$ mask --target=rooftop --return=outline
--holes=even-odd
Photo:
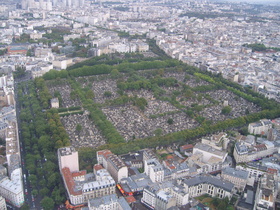
[[[222,174],[227,174],[227,175],[236,177],[242,179],[247,179],[249,174],[249,172],[248,171],[238,170],[234,168],[226,167],[228,168],[224,168],[222,171]]]
[[[73,155],[72,154],[72,153],[76,153],[77,152],[74,147],[70,146],[70,147],[59,148],[58,150],[60,155],[63,156]]]
[[[112,154],[113,155],[108,156],[107,161],[111,162],[113,166],[114,166],[116,170],[118,170],[124,167],[126,167],[125,163],[116,155]]]
[[[211,176],[200,176],[193,178],[184,180],[184,183],[189,186],[189,187],[198,185],[204,183],[211,184],[215,186],[223,189],[230,192],[233,189],[234,185],[232,183],[222,180],[215,178]]]

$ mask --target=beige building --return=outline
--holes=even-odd
[[[221,170],[222,169],[231,165],[232,163],[231,159],[228,157],[228,153],[217,149],[209,145],[209,144],[198,143],[194,146],[193,151],[193,156],[189,157],[187,161],[190,167],[195,167],[197,166],[199,168],[197,172],[200,173],[209,173]]]
[[[59,108],[59,102],[58,98],[55,98],[51,99],[51,108]]]
[[[156,159],[149,159],[144,161],[144,171],[146,175],[148,175],[152,182],[162,182],[164,179],[164,170],[162,164]]]
[[[60,171],[64,168],[66,167],[69,168],[70,172],[78,172],[79,170],[79,164],[78,153],[75,149],[75,148],[71,146],[69,147],[59,148],[58,151],[58,155],[59,167]]]
[[[221,199],[227,197],[230,199],[232,195],[234,185],[231,183],[227,181],[218,179],[211,176],[200,176],[198,177],[197,177],[185,180],[184,181],[185,190],[189,192],[189,196],[191,197],[195,197],[200,196],[204,194],[207,194],[211,196],[211,197],[215,197],[216,196]]]
[[[115,193],[116,186],[116,182],[108,172],[108,171],[100,166],[94,169],[95,174],[86,174],[86,171],[79,171],[78,152],[72,147],[67,147],[58,149],[59,166],[62,176],[67,193],[70,200],[70,203],[74,205],[83,204],[87,203],[89,199],[95,198],[97,197],[101,197]]]
[[[267,135],[269,130],[272,128],[272,123],[271,121],[266,119],[263,119],[258,122],[252,123],[249,124],[248,128],[248,132],[252,134],[259,135]]]
[[[249,172],[241,170],[233,169],[235,168],[229,168],[229,167],[222,170],[221,176],[223,179],[228,181],[234,184],[235,188],[237,188],[239,192],[243,192],[246,185],[248,181],[249,176]]]
[[[121,179],[129,177],[128,176],[128,168],[122,160],[116,155],[110,155],[107,159],[107,169],[108,171],[112,176],[116,182],[120,182]]]
[[[53,68],[58,69],[65,69],[73,63],[73,62],[72,58],[65,58],[61,57],[63,58],[59,58],[52,61],[53,67]]]
[[[104,165],[102,166],[106,169],[107,169],[116,182],[118,182],[123,178],[127,178],[128,176],[128,168],[122,160],[122,159],[115,155],[109,150],[103,150],[97,152],[97,158],[98,164]]]

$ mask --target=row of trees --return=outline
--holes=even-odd
[[[193,129],[189,129],[161,136],[160,135],[143,139],[137,139],[126,143],[110,144],[103,145],[96,149],[87,148],[85,153],[82,153],[86,150],[82,149],[81,148],[80,161],[84,163],[96,160],[96,151],[103,149],[109,149],[116,154],[124,154],[130,152],[135,151],[146,148],[154,148],[159,145],[163,146],[167,146],[175,142],[178,143],[183,144],[187,142],[190,143],[195,139],[212,133],[238,127],[241,127],[249,123],[254,122],[260,119],[267,118],[271,119],[280,116],[280,110],[272,110],[270,111],[266,110],[258,113],[250,114],[246,116],[234,119],[230,119],[213,124],[209,123],[205,123],[201,126]]]
[[[56,149],[58,145],[55,141],[56,137],[54,135],[60,136],[65,134],[63,126],[57,123],[52,123],[50,119],[56,122],[58,118],[52,113],[42,113],[42,105],[38,99],[37,91],[33,82],[19,84],[18,95],[18,102],[21,108],[20,118],[21,124],[20,122],[22,138],[25,154],[25,165],[29,175],[27,178],[32,188],[32,195],[38,199],[42,199],[41,204],[44,209],[53,209],[55,204],[61,204],[65,199],[65,191],[58,169]],[[49,118],[49,123],[47,120],[47,115]]]
[[[270,100],[259,94],[255,92],[251,91],[247,89],[244,91],[241,86],[235,84],[229,81],[223,81],[226,79],[222,79],[219,77],[215,77],[208,75],[200,73],[194,73],[196,76],[211,83],[216,85],[221,88],[224,88],[245,99],[259,106],[263,109],[274,109],[279,108],[279,104],[275,101],[274,100]]]
[[[67,68],[67,70],[70,70],[78,68],[85,66],[91,66],[103,64],[110,65],[116,65],[125,62],[134,62],[145,61],[162,60],[158,57],[148,57],[146,58],[142,55],[144,54],[134,53],[129,53],[122,55],[119,53],[115,53],[113,54],[106,54],[88,59],[84,61],[77,63]]]
[[[161,61],[157,60],[153,61],[142,61],[135,63],[122,63],[118,65],[113,65],[115,66],[103,64],[91,66],[85,66],[67,71],[66,70],[58,71],[52,70],[43,75],[44,80],[50,80],[58,78],[67,78],[68,75],[75,77],[88,76],[94,75],[109,74],[113,69],[117,69],[120,72],[128,72],[133,70],[137,71],[140,70],[151,69],[155,69],[169,67],[174,67],[180,63],[179,61],[173,60],[169,60]]]

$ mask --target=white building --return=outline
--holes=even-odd
[[[209,173],[221,170],[223,168],[227,167],[231,165],[231,159],[228,155],[228,153],[217,149],[207,144],[199,143],[198,143],[194,146],[193,151],[193,155],[187,160],[190,167],[196,166],[200,166],[199,167],[198,173]]]
[[[59,108],[59,102],[58,98],[55,98],[51,99],[51,108]]]
[[[7,210],[7,208],[5,198],[4,199],[1,195],[0,197],[0,209],[3,210]]]
[[[53,68],[58,69],[65,69],[73,63],[73,62],[72,58],[58,58],[52,61],[53,67]]]
[[[248,146],[243,142],[237,142],[235,145],[234,152],[233,154],[235,159],[237,163],[244,162],[249,162],[251,161],[260,159],[266,156],[271,155],[274,153],[278,152],[279,147],[277,146],[272,142],[268,141],[264,141],[262,144],[258,144],[253,146]]]
[[[156,186],[149,186],[145,187],[143,192],[143,196],[141,200],[142,203],[151,209],[156,209],[165,210],[173,206],[176,206],[176,198],[169,192],[167,191],[169,190],[168,188],[162,189],[155,185]]]
[[[0,195],[4,197],[6,199],[10,201],[13,205],[17,207],[21,207],[24,203],[24,196],[22,180],[22,173],[21,168],[16,168],[11,174],[11,179],[10,179],[6,176],[0,176]]]
[[[269,130],[272,128],[272,123],[271,121],[266,119],[263,119],[258,122],[252,123],[249,124],[248,128],[248,132],[252,134],[259,135],[267,135]]]
[[[93,198],[88,200],[88,206],[89,210],[126,210],[130,210],[131,208],[128,204],[124,197],[117,198],[116,194],[111,194],[113,195],[108,195],[98,198]]]
[[[201,176],[193,178],[185,180],[184,181],[184,185],[189,194],[190,197],[195,197],[200,196],[204,194],[207,194],[213,197],[216,196],[221,199],[227,197],[230,199],[232,195],[234,185],[231,183],[227,181],[218,179],[211,176]]]
[[[106,169],[107,169],[116,182],[120,182],[121,179],[129,177],[128,176],[128,169],[124,162],[122,161],[123,160],[116,155],[115,155],[109,150],[103,150],[97,152],[97,156],[98,164],[104,165],[102,166]]]
[[[144,161],[144,173],[147,174],[152,181],[153,182],[162,182],[164,179],[164,171],[163,167],[157,159],[149,159]]]
[[[75,149],[75,148],[71,146],[69,147],[59,148],[58,151],[58,155],[59,167],[60,171],[64,168],[66,167],[70,169],[70,172],[78,172],[79,170],[79,164],[78,153]]]

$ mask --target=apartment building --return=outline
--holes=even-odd
[[[2,196],[15,206],[17,207],[21,207],[24,203],[24,196],[22,180],[21,181],[22,175],[21,168],[17,168],[11,173],[11,177],[10,179],[6,176],[0,175],[0,195]]]
[[[97,152],[97,158],[98,164],[103,165],[104,168],[107,169],[116,182],[120,182],[121,179],[129,177],[128,176],[128,168],[125,164],[121,158],[116,155],[115,155],[109,150],[103,150]]]
[[[221,176],[223,179],[228,181],[234,184],[234,187],[238,189],[242,193],[247,183],[249,176],[249,172],[247,171],[242,170],[238,170],[234,168],[229,168],[229,167],[222,170]]]
[[[147,174],[152,181],[153,182],[162,182],[164,179],[164,169],[163,167],[157,159],[149,159],[144,161],[144,170],[145,174]]]
[[[75,172],[79,171],[79,166],[78,151],[76,151],[74,147],[70,146],[70,147],[59,148],[58,151],[58,159],[60,172],[63,168],[69,168],[70,172]]]
[[[267,135],[269,130],[272,128],[272,123],[271,121],[266,119],[263,119],[258,122],[250,123],[248,126],[248,132],[252,134],[259,135]]]
[[[231,183],[227,181],[218,179],[210,176],[200,176],[193,178],[185,180],[184,181],[184,185],[189,194],[190,197],[195,197],[200,196],[204,194],[207,194],[213,197],[217,196],[217,197],[221,199],[227,197],[230,199],[232,195],[233,187],[234,189],[234,184]]]
[[[98,198],[89,199],[88,202],[88,206],[89,210],[109,210],[107,209],[114,210],[130,210],[131,208],[128,204],[124,197],[121,197],[119,198],[114,194],[110,195],[108,195]]]

